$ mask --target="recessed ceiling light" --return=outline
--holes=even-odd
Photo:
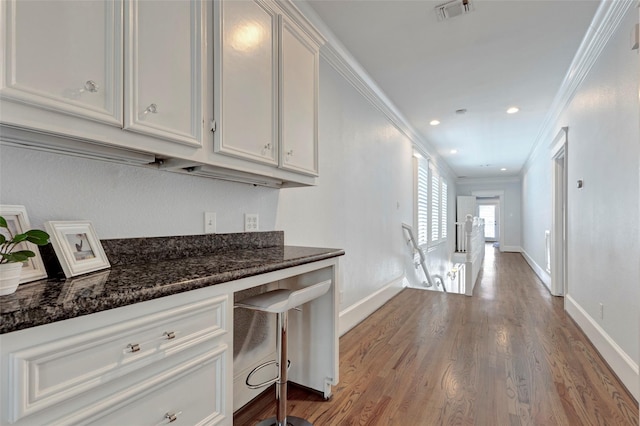
[[[456,149],[452,149],[451,151],[450,149],[450,154],[456,154],[458,151]]]
[[[499,169],[502,171],[506,171],[508,169],[504,168]]]
[[[431,122],[430,120],[430,125],[435,126],[436,126],[440,124],[440,121],[438,120],[432,120]]]
[[[506,112],[509,114],[514,114],[518,112],[519,110],[519,108],[517,107],[511,107],[506,110]]]

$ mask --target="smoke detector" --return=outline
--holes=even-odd
[[[435,7],[436,14],[439,21],[447,20],[457,16],[465,14],[471,12],[474,8],[471,0],[453,0],[439,5]]]

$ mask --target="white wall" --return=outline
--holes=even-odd
[[[217,213],[217,232],[222,233],[244,231],[244,212],[259,213],[260,229],[273,231],[276,218],[278,190],[243,184],[226,182],[159,171],[155,169],[116,164],[0,145],[0,204],[25,204],[32,227],[42,227],[43,222],[49,220],[71,220],[86,219],[92,221],[100,239],[200,234],[204,233],[203,214],[206,210]]]
[[[638,385],[640,289],[639,281],[640,231],[639,181],[640,151],[640,108],[638,104],[640,64],[639,52],[630,50],[629,35],[638,18],[638,9],[631,7],[625,18],[556,124],[557,129],[568,125],[568,293],[565,299],[565,307],[638,400],[640,393]],[[544,252],[540,246],[541,231],[549,228],[551,221],[550,150],[546,148],[540,151],[523,176],[523,203],[525,213],[523,217],[523,247],[539,265],[544,265]],[[584,187],[578,190],[574,182],[584,179]],[[604,316],[600,317],[600,303],[604,304]]]
[[[371,104],[323,59],[320,70],[320,137],[321,156],[319,186],[312,188],[290,189],[280,192],[276,227],[285,231],[286,244],[332,246],[344,248],[347,254],[342,261],[342,311],[357,307],[373,295],[390,287],[398,289],[406,273],[413,274],[410,255],[403,237],[401,223],[413,223],[413,174],[411,141],[394,127],[385,116]]]
[[[459,180],[456,186],[457,190],[457,195],[466,196],[474,195],[474,191],[488,191],[497,192],[502,191],[504,194],[503,198],[504,204],[503,209],[504,215],[499,218],[503,223],[504,234],[501,238],[502,244],[502,249],[508,251],[519,251],[522,245],[521,236],[521,185],[519,179],[513,178],[505,179],[479,179]]]

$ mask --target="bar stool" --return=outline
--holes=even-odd
[[[247,386],[254,389],[276,383],[276,395],[277,407],[276,416],[260,421],[256,426],[313,426],[309,421],[295,416],[287,416],[287,393],[288,369],[289,365],[287,351],[288,311],[323,295],[328,291],[331,285],[331,279],[298,290],[282,289],[277,289],[241,300],[234,305],[236,307],[277,314],[278,332],[276,346],[278,356],[276,360],[263,363],[252,370],[247,377],[246,382]],[[278,376],[271,380],[255,385],[249,383],[251,376],[260,369],[275,363],[278,367]]]

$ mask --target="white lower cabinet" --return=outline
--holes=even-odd
[[[232,421],[231,394],[232,348],[232,320],[229,294],[215,294],[215,287],[211,287],[16,332],[0,336],[2,388],[1,424],[33,425],[44,424],[155,425],[169,423],[192,425],[230,425]]]
[[[223,368],[225,361],[225,353],[226,347],[224,345],[185,362],[170,371],[165,372],[158,384],[146,392],[141,392],[131,398],[128,404],[112,411],[103,412],[103,417],[89,423],[95,425],[158,425],[172,423],[178,425],[213,425],[222,424],[225,419],[223,401],[224,391]]]

